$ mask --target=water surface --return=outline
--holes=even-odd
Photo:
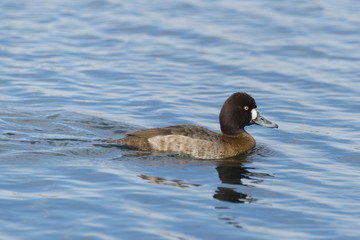
[[[5,1],[0,2],[0,166],[0,239],[284,239],[358,239],[360,224],[360,144],[359,109],[360,103],[359,72],[360,4],[357,0],[337,1],[202,1],[117,1],[113,0],[49,1]],[[211,161],[199,160],[176,154],[153,155],[141,153],[128,148],[102,142],[103,138],[120,138],[134,130],[178,124],[196,124],[219,132],[218,114],[225,99],[235,91],[246,91],[255,98],[260,112],[269,119],[279,124],[279,129],[269,129],[256,126],[246,127],[257,141],[257,146],[250,152],[232,159]]]

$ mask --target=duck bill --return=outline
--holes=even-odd
[[[278,126],[277,124],[270,121],[263,117],[257,110],[258,109],[253,109],[254,113],[253,111],[252,114],[253,118],[251,122],[253,124],[255,124],[270,128],[278,128]]]

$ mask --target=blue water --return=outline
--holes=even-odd
[[[58,0],[46,1],[2,0],[0,8],[0,239],[105,239],[182,239],[359,239],[360,233],[360,32],[360,4],[359,0],[299,1],[233,1],[178,0],[174,1]],[[181,124],[196,124],[219,132],[218,114],[225,99],[235,91],[246,91],[254,97],[262,115],[279,124],[279,129],[269,129],[257,126],[246,127],[257,141],[257,147],[248,153],[229,160],[203,161],[173,154],[151,155],[101,142],[105,138],[121,138],[129,132],[145,128]]]

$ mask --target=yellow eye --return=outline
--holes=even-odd
[[[245,110],[247,111],[249,108],[248,106],[245,106],[244,109]]]

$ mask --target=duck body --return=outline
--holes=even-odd
[[[220,112],[219,119],[222,133],[215,132],[201,126],[187,125],[177,125],[159,128],[155,128],[142,130],[136,132],[130,133],[124,138],[117,140],[109,139],[104,141],[127,145],[145,151],[155,151],[183,153],[199,159],[219,159],[233,157],[248,151],[254,147],[256,143],[253,137],[244,130],[245,126],[256,124],[272,128],[278,128],[277,124],[271,122],[267,120],[259,114],[255,101],[251,96],[246,93],[237,92],[230,96],[225,102]]]
[[[255,146],[255,141],[253,137],[245,131],[243,131],[236,135],[228,135],[215,132],[201,126],[187,125],[177,125],[160,128],[147,129],[131,133],[125,138],[117,140],[109,140],[109,141],[134,147],[140,150],[149,151],[153,150],[157,151],[174,152],[183,153],[199,159],[219,159],[232,157],[238,155],[251,149]]]

